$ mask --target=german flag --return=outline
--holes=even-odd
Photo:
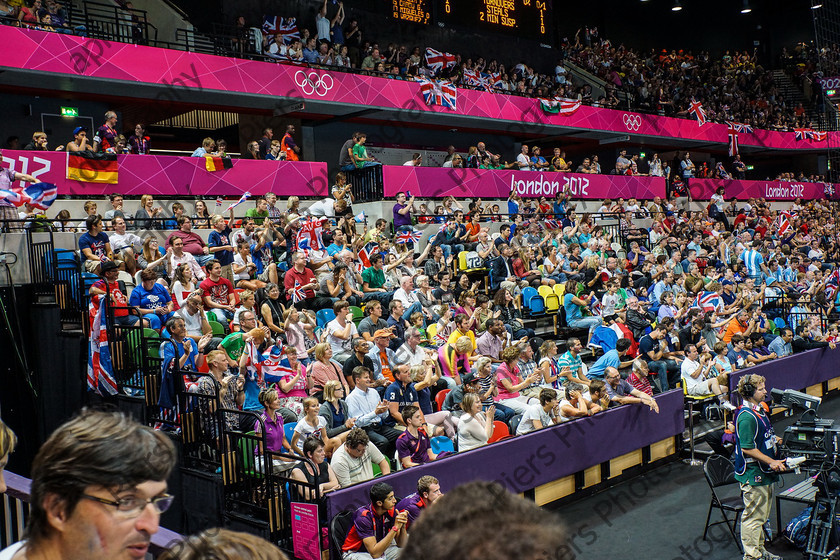
[[[208,172],[213,172],[232,168],[232,160],[229,158],[216,157],[207,155],[205,155],[206,168]]]
[[[67,179],[72,180],[86,182],[116,184],[118,181],[118,167],[117,154],[109,153],[96,153],[89,151],[81,151],[79,152],[68,152],[67,169]]]

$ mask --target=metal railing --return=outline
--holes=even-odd
[[[347,181],[353,188],[356,203],[371,202],[375,202],[384,200],[384,183],[382,165],[375,165],[352,170],[345,173],[347,177]]]
[[[157,28],[148,22],[146,11],[142,10],[125,8],[116,4],[108,4],[85,1],[83,7],[84,26],[89,37],[126,43],[143,44],[149,44],[157,41]]]

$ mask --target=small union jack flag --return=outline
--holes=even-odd
[[[358,257],[365,269],[371,267],[370,257],[377,251],[379,247],[377,243],[369,242],[363,247],[358,251]]]
[[[397,244],[417,243],[421,238],[422,234],[423,233],[415,229],[410,230],[412,231],[403,231],[397,234],[396,239]]]
[[[225,211],[226,214],[228,212],[239,205],[243,203],[251,196],[251,192],[245,191],[241,196],[239,200],[231,204]]]
[[[722,300],[716,292],[701,291],[696,297],[691,306],[692,307],[699,308],[706,312],[715,311],[722,305]]]
[[[223,202],[223,198],[220,196],[219,195],[216,199],[216,206],[222,206]]]
[[[804,140],[824,141],[827,137],[827,133],[822,131],[817,131],[810,128],[797,128],[793,130],[795,135],[795,140],[799,141]]]
[[[556,220],[552,219],[546,219],[544,221],[546,229],[552,230],[557,229],[561,226],[560,225]]]
[[[23,188],[19,187],[12,187],[9,189],[0,189],[0,200],[16,207],[20,207],[27,203],[40,210],[47,210],[56,199],[57,195],[57,189],[56,185],[47,183],[34,183]]]
[[[301,286],[297,279],[291,293],[291,298],[293,303],[297,303],[306,299],[305,290]]]

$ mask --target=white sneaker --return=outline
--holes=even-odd
[[[776,555],[765,550],[764,552],[761,560],[782,560],[784,559],[780,556]]]
[[[721,403],[721,406],[727,410],[732,411],[734,411],[733,412],[737,410],[737,407],[730,402],[731,401],[726,400]]]

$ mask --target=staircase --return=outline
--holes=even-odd
[[[783,70],[777,70],[772,71],[775,84],[779,93],[788,104],[789,107],[795,107],[800,102],[805,109],[806,116],[810,122],[809,126],[822,130],[825,123],[825,116],[818,111],[817,107],[806,98],[802,90],[796,85],[788,74]]]

